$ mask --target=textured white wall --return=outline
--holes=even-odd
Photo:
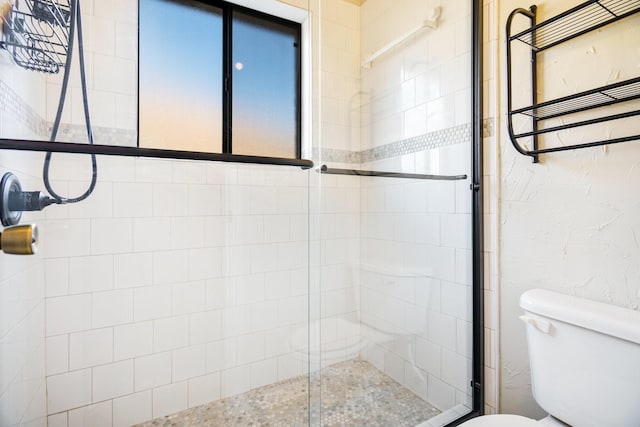
[[[517,318],[521,311],[517,300],[524,291],[534,288],[547,288],[635,309],[640,306],[640,243],[640,194],[636,188],[640,176],[640,146],[635,142],[541,156],[540,164],[532,164],[530,159],[516,153],[508,141],[505,124],[505,80],[504,27],[506,18],[513,8],[529,6],[518,1],[508,0],[497,4],[490,2],[491,14],[498,12],[499,46],[491,45],[488,56],[499,50],[499,60],[488,63],[499,70],[498,90],[489,93],[489,103],[496,106],[494,93],[500,94],[496,113],[500,119],[499,134],[500,151],[490,157],[499,160],[499,230],[493,229],[489,238],[493,239],[499,235],[499,271],[500,307],[494,314],[500,317],[500,411],[538,417],[544,415],[533,400],[530,388],[528,357],[523,325]],[[544,98],[564,95],[637,76],[640,72],[640,50],[636,42],[640,37],[640,17],[636,16],[556,48],[542,58],[543,82],[540,95]],[[550,137],[545,143],[550,144],[583,142],[595,137],[613,135],[638,128],[637,118],[634,123],[600,125],[591,131],[575,130],[560,138]],[[551,2],[538,2],[541,19],[549,17],[581,2],[577,1]],[[516,90],[516,96],[526,96],[526,85]]]

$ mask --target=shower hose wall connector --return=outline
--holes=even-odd
[[[16,176],[9,172],[5,174],[0,182],[0,220],[5,227],[18,224],[21,218],[23,211],[39,211],[52,204],[59,203],[58,200],[54,199],[39,191],[23,192],[20,183]]]

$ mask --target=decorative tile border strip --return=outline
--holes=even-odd
[[[132,130],[93,126],[92,131],[93,131],[94,141],[96,144],[117,146],[122,146],[137,147],[137,132]],[[78,143],[86,143],[88,139],[85,125],[81,125],[61,124],[58,133],[58,141]],[[53,123],[47,123],[47,129],[50,134]]]
[[[362,151],[354,151],[324,148],[321,151],[321,157],[323,162],[327,162],[359,164],[375,161],[418,152],[426,150],[467,142],[471,139],[471,123],[462,125],[437,131],[414,137],[398,141],[378,147]],[[490,137],[494,135],[494,118],[488,118],[483,121],[482,137]]]
[[[323,162],[342,163],[354,164],[358,164],[362,163],[362,152],[358,151],[354,151],[335,149],[325,148],[321,150],[321,158]]]
[[[8,116],[20,122],[28,129],[43,140],[48,141],[54,124],[46,121],[15,92],[5,83],[0,80],[0,111],[8,114]],[[93,126],[94,141],[98,144],[124,146],[137,146],[137,131],[131,130]],[[58,131],[58,140],[67,142],[82,143],[87,142],[87,135],[85,125],[81,125],[61,124]]]
[[[471,124],[462,125],[433,132],[395,142],[363,151],[361,158],[362,163],[365,163],[418,152],[430,149],[467,142],[471,139]]]
[[[16,120],[21,122],[34,134],[46,137],[48,127],[46,122],[37,112],[21,99],[19,95],[15,92],[4,82],[0,80],[0,110]]]

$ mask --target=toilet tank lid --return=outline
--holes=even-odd
[[[520,306],[528,312],[560,321],[640,344],[640,312],[630,309],[542,289],[532,289],[522,294],[520,298]]]

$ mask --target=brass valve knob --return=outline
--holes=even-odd
[[[20,255],[32,255],[37,252],[38,232],[36,224],[28,224],[26,225],[18,225],[5,228],[0,235],[0,248],[4,253]]]

